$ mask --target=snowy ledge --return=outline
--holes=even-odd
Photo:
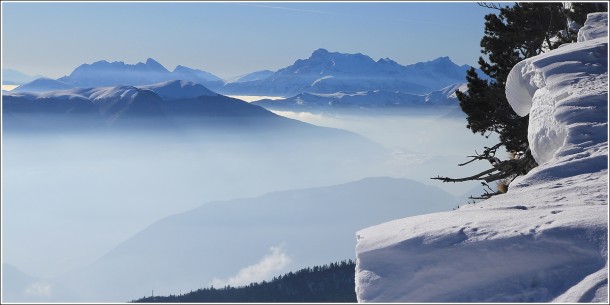
[[[459,210],[400,219],[357,231],[356,293],[360,302],[608,302],[608,130],[607,13],[590,14],[578,37],[578,42],[521,62],[511,71],[507,84],[507,95],[511,105],[519,115],[531,115],[528,136],[533,154],[540,166],[512,183],[509,192],[477,204],[462,206]]]

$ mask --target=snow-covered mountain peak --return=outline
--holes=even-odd
[[[195,69],[180,65],[177,65],[175,69],[171,73],[171,78],[174,79],[186,80],[194,82],[218,82],[223,83],[222,79],[208,72],[199,69]]]
[[[174,72],[191,71],[193,71],[193,69],[180,65],[177,65],[173,71]]]
[[[454,63],[447,55],[443,57],[439,57],[433,60],[418,63],[406,66],[408,68],[412,68],[420,70],[430,70],[441,71],[453,68],[457,68],[461,66]],[[465,75],[464,78],[465,80]]]
[[[449,56],[441,56],[443,57],[439,57],[429,62],[436,63],[453,63]]]
[[[169,73],[169,70],[165,68],[165,67],[155,60],[151,58],[148,58],[142,66],[143,68],[147,70],[152,71],[159,73]],[[138,63],[139,66],[142,63]]]
[[[157,61],[151,58],[147,58],[146,62],[144,63],[147,65],[157,65],[161,66],[161,64]]]
[[[386,57],[387,58],[382,58],[377,61],[377,63],[383,64],[394,65],[400,65],[397,62],[391,59]]]
[[[194,98],[201,96],[216,96],[216,93],[208,89],[204,86],[200,84],[188,81],[182,80],[173,80],[150,85],[143,86],[139,86],[139,88],[153,91],[161,97],[165,99]]]
[[[79,87],[103,87],[119,85],[131,85],[133,86],[155,84],[156,83],[179,79],[205,84],[207,86],[220,86],[224,84],[222,80],[210,73],[201,70],[193,69],[183,66],[177,66],[172,73],[156,60],[149,58],[144,62],[139,62],[136,64],[126,64],[121,61],[116,61],[111,63],[105,60],[98,61],[91,64],[83,64],[76,68],[70,75],[62,77],[59,80],[68,84]]]
[[[331,54],[328,50],[323,48],[320,48],[311,53],[310,59],[311,58],[323,57],[327,56]]]
[[[83,64],[80,66],[99,66],[109,64],[111,63],[106,60],[99,60],[89,64]],[[118,62],[116,61],[112,63],[125,64],[122,62]]]
[[[109,99],[122,98],[129,97],[130,98],[135,96],[139,91],[138,88],[131,86],[115,86],[111,87],[107,87],[92,89],[92,93],[89,97],[90,101],[96,102],[105,100]]]
[[[307,60],[301,61],[310,65],[314,64],[325,63],[331,63],[331,67],[335,67],[339,64],[343,66],[352,66],[360,64],[370,64],[375,63],[371,58],[367,56],[360,53],[353,54],[336,52],[330,52],[327,50],[322,48],[313,52],[311,56]]]
[[[410,94],[426,94],[455,83],[463,83],[469,66],[459,66],[455,64],[447,57],[441,58],[434,61],[407,66],[403,66],[388,58],[381,59],[377,61],[368,56],[359,53],[351,54],[335,52],[331,52],[325,49],[316,49],[309,58],[296,60],[292,65],[281,69],[271,75],[242,82],[233,81],[218,90],[224,94],[294,96],[304,92],[333,93],[341,91],[348,92],[356,92],[376,90],[391,91],[397,91]]]
[[[122,61],[117,61],[109,62],[106,60],[101,60],[94,62],[91,64],[83,64],[76,68],[69,76],[77,75],[81,73],[89,73],[97,71],[102,71],[119,69],[125,71],[145,71],[149,72],[152,71],[160,73],[169,72],[166,68],[152,58],[148,58],[145,63],[139,62],[135,64],[127,64]]]

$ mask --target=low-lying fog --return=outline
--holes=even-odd
[[[389,150],[392,157],[386,160],[386,167],[382,169],[382,174],[394,177],[404,177],[440,187],[457,196],[462,195],[480,183],[445,183],[429,179],[438,175],[442,176],[459,177],[467,176],[489,168],[485,162],[474,163],[461,167],[457,165],[468,160],[467,156],[475,154],[475,150],[481,152],[484,146],[492,146],[499,142],[495,134],[487,139],[479,134],[474,134],[466,128],[466,118],[459,108],[447,107],[439,107],[428,111],[419,111],[415,114],[408,114],[405,109],[395,114],[387,113],[374,115],[348,114],[328,114],[304,112],[272,111],[277,114],[319,126],[338,128],[354,132],[381,144]]]
[[[467,160],[466,156],[496,142],[467,131],[464,118],[447,116],[445,112],[424,115],[332,115],[278,112],[282,115],[317,125],[345,129],[367,137],[387,149],[387,153],[375,154],[348,147],[333,147],[331,140],[317,147],[312,142],[292,137],[288,129],[283,135],[285,140],[269,142],[246,138],[222,141],[222,135],[212,142],[195,136],[180,137],[170,134],[117,134],[95,135],[75,132],[68,134],[3,134],[3,190],[2,207],[3,261],[34,277],[51,278],[90,264],[125,240],[162,218],[192,209],[211,201],[258,196],[275,191],[327,186],[355,181],[367,177],[404,177],[441,188],[458,197],[479,183],[445,184],[428,178],[438,175],[464,176],[486,168],[487,164],[475,164],[460,168],[456,165]],[[333,252],[332,245],[324,251]]]

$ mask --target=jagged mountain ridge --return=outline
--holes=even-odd
[[[341,92],[352,93],[377,90],[390,91],[420,95],[429,93],[450,85],[464,82],[466,71],[470,68],[467,64],[460,66],[452,62],[449,57],[442,57],[429,61],[404,66],[388,58],[375,60],[361,53],[353,54],[330,52],[325,49],[317,49],[306,59],[298,59],[291,65],[274,72],[267,70],[253,72],[225,81],[208,72],[179,65],[171,72],[158,62],[151,58],[133,65],[120,61],[110,62],[103,60],[88,64],[82,64],[70,74],[57,80],[63,83],[80,88],[124,85],[133,86],[146,85],[173,80],[183,80],[201,84],[214,91],[227,95],[244,95],[293,96],[304,92],[315,93],[334,93]],[[23,89],[38,91],[34,85]]]
[[[466,65],[458,66],[447,57],[441,57],[431,61],[404,66],[399,64],[392,60],[387,58],[376,61],[369,57],[360,53],[354,54],[347,54],[318,49],[308,59],[299,59],[291,66],[281,69],[264,79],[235,83],[230,83],[218,89],[220,93],[229,94],[293,96],[304,92],[315,93],[357,92],[378,90],[393,91],[414,94],[426,94],[450,85],[464,82],[466,73],[470,66]]]
[[[220,86],[225,83],[218,77],[208,72],[179,65],[171,72],[152,58],[148,58],[145,63],[140,62],[133,65],[125,63],[121,61],[110,62],[103,60],[95,62],[91,64],[83,64],[78,67],[69,75],[59,78],[58,80],[77,87],[95,87],[125,85],[133,86],[142,85],[146,85],[173,80],[184,80],[202,84],[211,87]]]

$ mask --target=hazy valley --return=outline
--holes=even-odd
[[[223,282],[244,268],[266,258],[285,259],[249,281],[259,281],[290,270],[353,258],[356,229],[394,218],[395,214],[412,215],[452,209],[477,184],[428,186],[438,164],[446,164],[450,172],[478,139],[460,128],[464,123],[451,88],[444,89],[447,79],[437,82],[433,93],[368,90],[364,82],[345,81],[374,67],[380,71],[366,77],[387,81],[382,71],[401,71],[394,86],[403,88],[411,69],[429,69],[432,74],[444,69],[461,69],[446,59],[404,67],[390,60],[376,62],[365,56],[317,51],[309,58],[278,72],[255,73],[222,84],[210,73],[181,66],[171,72],[152,59],[133,65],[102,61],[77,67],[71,75],[59,79],[39,78],[3,94],[5,200],[4,213],[11,216],[5,220],[6,239],[5,262],[23,272],[24,283],[7,294],[14,299],[102,301],[123,301],[143,295],[152,288],[163,295]],[[263,101],[250,103],[216,93],[257,95],[263,92],[246,88],[274,77],[284,83],[280,90],[276,80],[264,93],[289,97],[276,100],[283,112]],[[305,97],[342,98],[346,107],[329,107],[328,100],[303,108],[291,101]],[[44,288],[38,297],[15,292],[38,282]],[[316,88],[354,93],[316,94]],[[420,205],[409,205],[406,197],[421,196]],[[285,72],[298,66],[303,72],[290,77]],[[337,72],[322,63],[340,61]],[[320,80],[311,80],[313,73],[332,75]],[[298,86],[303,87],[294,98],[287,96]],[[327,83],[333,77],[344,81]],[[298,85],[314,81],[316,86]],[[437,145],[450,140],[454,145]],[[423,88],[421,83],[406,87]],[[429,126],[417,133],[420,126]]]

